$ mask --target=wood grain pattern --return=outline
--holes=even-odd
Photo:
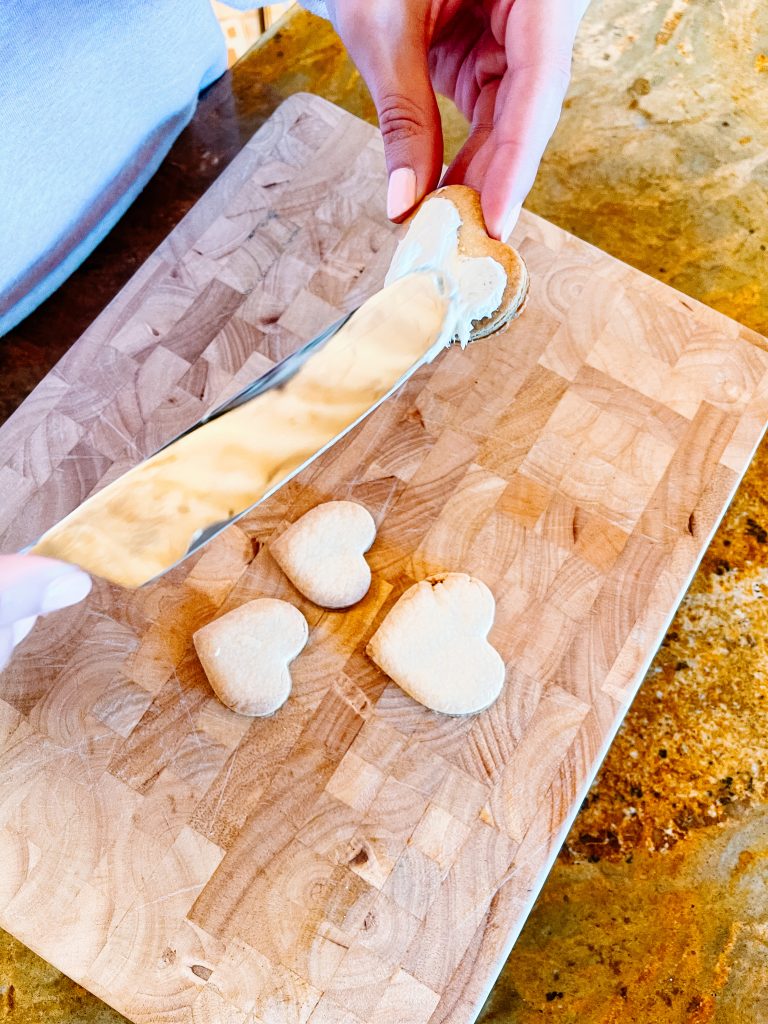
[[[525,212],[515,236],[533,274],[529,308],[519,323],[466,351],[447,351],[342,442],[209,548],[152,586],[130,594],[98,581],[87,603],[52,616],[32,632],[0,683],[0,924],[136,1021],[254,1024],[466,1024],[477,1010],[546,875],[560,842],[763,431],[768,414],[768,347],[764,340]],[[297,96],[283,106],[0,432],[1,548],[20,548],[86,497],[379,287],[395,243],[384,213],[382,146],[373,129],[314,97]],[[474,719],[446,719],[415,705],[361,653],[382,617],[413,580],[440,570],[474,572],[494,589],[498,611],[491,638],[507,663],[507,684],[497,704]],[[309,646],[293,666],[294,695],[271,720],[244,720],[217,704],[190,646],[197,626],[259,595],[296,602],[312,626]],[[380,527],[370,558],[375,582],[365,601],[347,613],[317,610],[294,590],[271,559],[268,540],[311,506],[334,497],[366,503]]]

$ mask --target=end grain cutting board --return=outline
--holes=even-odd
[[[533,274],[528,312],[505,332],[468,349],[446,351],[367,421],[245,521],[156,585],[132,594],[100,583],[86,604],[48,619],[26,640],[0,684],[0,925],[135,1021],[210,1024],[467,1024],[478,1010],[526,917],[575,812],[759,440],[768,416],[768,346],[764,339],[525,212],[515,238]],[[0,432],[1,550],[17,549],[102,486],[380,286],[395,242],[385,214],[382,147],[374,129],[314,97],[301,95],[283,106]],[[475,572],[495,591],[499,610],[491,638],[509,666],[505,691],[493,709],[467,720],[440,717],[414,704],[364,657],[364,645],[385,613],[410,582],[441,569]],[[310,645],[294,666],[294,695],[273,719],[249,721],[222,708],[212,696],[189,641],[196,627],[257,595],[282,596],[298,604],[312,625]],[[370,555],[375,584],[362,604],[347,613],[319,611],[295,594],[263,546],[273,532],[321,500],[360,500],[375,515],[380,533]]]

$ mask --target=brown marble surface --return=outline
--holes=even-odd
[[[589,1024],[761,1024],[768,1021],[768,786],[768,608],[762,590],[768,583],[768,455],[763,445],[727,514],[632,707],[481,1018],[483,1022]],[[768,333],[768,236],[765,213],[768,196],[768,8],[755,0],[594,0],[579,36],[570,97],[527,206],[551,220],[763,333]],[[0,418],[8,415],[103,307],[284,97],[301,88],[318,93],[372,121],[371,101],[328,25],[298,13],[263,48],[253,51],[203,97],[197,114],[153,181],[112,234],[54,297],[0,342]],[[0,1021],[105,1024],[122,1019],[0,932]],[[445,103],[447,154],[454,153],[466,129]]]

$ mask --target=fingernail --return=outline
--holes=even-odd
[[[394,220],[400,218],[414,206],[416,201],[416,175],[413,169],[409,167],[401,167],[393,171],[389,178],[387,201],[387,214],[389,218]]]
[[[12,627],[12,642],[14,646],[18,645],[29,633],[37,620],[37,616],[33,615],[15,622]]]
[[[91,587],[90,576],[78,569],[73,569],[64,572],[49,583],[44,592],[41,603],[41,612],[45,614],[54,611],[67,607],[84,599],[90,591]]]
[[[509,238],[517,224],[522,208],[522,203],[517,203],[509,212],[505,220],[501,236],[501,240],[506,242]]]

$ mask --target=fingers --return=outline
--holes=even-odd
[[[337,0],[335,7],[336,24],[342,39],[370,89],[377,110],[389,176],[387,214],[393,220],[402,220],[423,197],[436,186],[440,175],[443,149],[440,116],[429,73],[427,51],[427,27],[425,17],[419,17],[418,4],[407,7],[402,3],[360,5],[352,0]]]
[[[520,207],[533,184],[542,156],[558,122],[569,81],[572,49],[579,23],[589,0],[517,0],[509,9],[506,24],[494,26],[506,52],[508,68],[496,91],[491,129],[481,145],[477,147],[467,168],[468,177],[481,181],[483,209],[489,233],[498,238],[506,238],[516,222]]]
[[[476,159],[485,147],[493,131],[493,121],[499,82],[494,80],[481,91],[475,102],[470,133],[466,141],[444,175],[442,184],[468,184],[478,191],[482,191],[486,161]]]
[[[90,591],[91,583],[88,575],[74,565],[32,555],[0,555],[0,626],[9,626],[21,619],[61,609],[82,600]]]
[[[561,67],[527,68],[508,72],[497,94],[497,121],[487,143],[477,154],[468,172],[482,178],[482,196],[483,210],[489,232],[496,238],[506,238],[514,225],[516,207],[520,207],[533,185],[541,159],[558,122],[569,79]]]
[[[516,204],[505,214],[504,225],[498,237],[503,241],[508,241],[518,222],[522,209],[522,201]]]
[[[0,668],[7,662],[14,647],[29,633],[38,615],[61,609],[81,601],[90,592],[91,582],[86,573],[72,565],[30,555],[0,555]]]
[[[469,185],[482,194],[486,179],[488,167],[493,158],[495,142],[492,123],[499,85],[496,81],[486,86],[477,101],[473,126],[468,139],[448,169],[443,180],[443,184],[462,183]],[[490,231],[494,236],[506,241],[517,223],[522,207],[522,201],[509,208],[505,216],[504,225],[499,234]]]

